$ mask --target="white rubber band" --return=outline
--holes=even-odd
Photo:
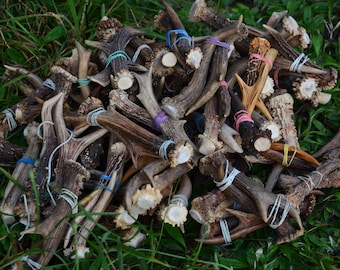
[[[298,176],[298,178],[304,182],[307,186],[309,190],[309,192],[318,186],[321,182],[323,178],[323,174],[321,172],[317,171],[313,171],[310,173],[315,173],[319,175],[320,177],[320,178],[316,185],[310,175],[306,176]]]
[[[273,229],[275,229],[282,225],[282,224],[287,216],[288,215],[291,204],[289,200],[285,200],[285,206],[281,216],[281,218],[278,224],[275,224],[275,221],[278,213],[280,209],[282,197],[283,196],[277,195],[276,199],[269,215],[267,219],[269,220],[272,216],[274,213],[274,215],[270,224],[268,225]]]
[[[307,56],[305,56],[304,60],[298,65],[297,72],[300,73],[301,73],[301,69],[305,63],[309,60],[309,57]]]
[[[50,124],[54,125],[55,124],[51,121],[44,121],[38,125],[37,130],[37,136],[42,140],[43,140],[43,136],[41,134],[41,127],[45,124]]]
[[[171,202],[171,203],[175,203],[179,201],[182,202],[184,207],[187,207],[188,205],[188,200],[186,196],[182,194],[175,194],[172,199]]]
[[[12,109],[8,108],[3,111],[3,113],[5,113],[8,124],[9,130],[12,131],[17,127],[17,123],[15,119],[15,114]]]
[[[26,262],[29,267],[33,270],[37,270],[42,268],[42,265],[34,261],[27,256],[23,256],[21,259],[21,261]]]
[[[74,214],[78,213],[78,196],[68,189],[64,188],[62,188],[60,193],[59,196],[61,198],[65,200],[70,206],[72,210],[72,214]]]
[[[307,56],[303,53],[302,53],[294,60],[289,69],[289,71],[301,73],[301,69],[305,63],[309,60],[309,57]],[[301,60],[301,64],[300,62]]]
[[[107,112],[104,108],[100,107],[88,113],[86,119],[87,124],[91,126],[95,126],[102,127],[102,126],[98,124],[97,120],[97,116],[103,113],[105,113]]]
[[[22,194],[24,201],[24,206],[27,216],[27,224],[25,226],[25,230],[29,229],[30,225],[30,214],[28,206],[27,199],[25,194]],[[19,242],[24,236],[24,233],[23,235],[22,233],[18,239]]]
[[[221,231],[226,245],[227,244],[231,244],[232,242],[232,241],[228,225],[227,220],[223,219],[221,219],[219,220]]]
[[[162,144],[159,149],[159,155],[160,155],[162,159],[167,160],[168,160],[167,151],[168,146],[172,144],[175,144],[175,142],[171,140],[165,140]]]
[[[52,163],[53,157],[58,150],[64,145],[68,143],[73,137],[73,133],[71,130],[67,129],[70,135],[65,141],[57,146],[52,152],[49,158],[48,163],[48,177],[46,183],[46,188],[49,195],[51,199],[53,204],[56,205],[56,202],[51,191],[49,186],[50,184],[52,172]]]
[[[189,37],[189,39],[190,43],[189,43],[193,48],[195,44],[195,38],[196,37],[193,36]]]
[[[139,56],[142,49],[150,49],[148,50],[152,51],[152,49],[149,45],[145,44],[143,44],[139,46],[135,52],[131,60],[131,61],[135,63],[138,57]]]
[[[309,176],[298,176],[298,178],[304,182],[307,186],[309,190],[309,192],[314,189],[315,186],[312,180],[311,176],[307,175]]]
[[[54,82],[50,79],[49,78],[45,80],[42,84],[44,86],[54,91],[56,90],[56,86]]]
[[[320,177],[320,179],[317,184],[314,185],[314,188],[317,188],[322,181],[323,180],[323,176],[324,176],[321,172],[317,171],[313,171],[310,173],[315,173],[319,175]]]
[[[225,175],[223,179],[223,180],[219,182],[220,181],[214,181],[214,182],[218,188],[222,191],[226,190],[233,182],[235,178],[240,172],[240,171],[235,168],[231,171],[229,175],[228,174],[228,169],[229,163],[227,159],[226,161]]]

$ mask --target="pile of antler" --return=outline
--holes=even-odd
[[[278,242],[291,241],[303,233],[302,217],[313,211],[317,189],[328,187],[339,187],[339,133],[322,151],[312,156],[300,149],[294,121],[293,97],[317,106],[328,102],[331,96],[320,90],[333,88],[337,78],[336,69],[319,67],[293,47],[305,48],[308,36],[302,27],[287,28],[288,22],[295,21],[286,12],[274,13],[262,30],[245,25],[240,17],[236,22],[225,18],[207,6],[203,0],[196,0],[191,9],[189,17],[191,22],[202,21],[212,29],[210,35],[202,37],[190,37],[174,10],[164,1],[165,10],[155,16],[155,25],[168,36],[166,44],[145,38],[143,31],[127,26],[112,18],[104,18],[99,22],[96,41],[85,41],[93,50],[85,49],[78,41],[71,57],[61,59],[51,67],[50,77],[44,81],[32,74],[26,75],[21,86],[27,95],[21,102],[6,110],[1,125],[1,162],[18,161],[12,175],[16,182],[9,181],[1,207],[2,220],[7,226],[19,221],[26,226],[20,237],[29,234],[39,234],[43,236],[41,249],[47,251],[33,259],[40,265],[46,265],[62,242],[66,253],[82,258],[89,251],[86,242],[92,229],[101,217],[100,212],[111,211],[116,213],[112,221],[123,233],[128,245],[137,246],[145,237],[133,224],[140,215],[154,216],[183,230],[188,213],[202,225],[202,237],[207,244],[222,244],[267,226],[277,230]],[[19,125],[26,125],[27,148],[16,147],[4,139],[4,134]],[[274,169],[267,180],[259,181],[248,176],[253,163],[270,164]],[[200,197],[192,198],[192,189],[210,181],[212,188]],[[7,66],[7,77],[11,78],[30,72],[22,68]],[[29,170],[34,172],[34,182],[28,175]],[[86,213],[93,213],[90,220]],[[186,210],[190,201],[191,210]]]

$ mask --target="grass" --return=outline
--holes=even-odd
[[[141,222],[137,227],[147,235],[147,239],[141,248],[135,249],[123,245],[119,233],[113,228],[98,223],[87,243],[91,250],[85,260],[73,260],[63,255],[62,249],[58,250],[51,264],[43,269],[236,269],[338,269],[340,264],[340,192],[337,188],[324,190],[324,195],[318,196],[316,210],[303,222],[306,230],[305,235],[290,243],[275,246],[273,232],[269,229],[258,230],[244,238],[235,240],[231,246],[205,246],[194,241],[199,232],[199,225],[190,218],[185,226],[186,232],[184,236],[178,229],[165,224]],[[69,56],[76,40],[82,42],[86,39],[95,40],[95,29],[100,18],[105,15],[118,18],[121,22],[145,30],[147,36],[165,40],[164,34],[157,31],[152,24],[152,18],[162,7],[157,0],[101,1],[75,0],[59,1],[22,1],[14,5],[10,1],[0,0],[0,59],[1,63],[0,70],[1,81],[0,88],[0,109],[2,110],[19,101],[23,97],[18,88],[19,78],[9,81],[2,78],[4,71],[3,64],[20,64],[43,78],[47,77],[49,69],[54,62],[62,57]],[[223,0],[225,1],[207,1],[208,5],[212,6],[222,14],[234,19],[243,13],[245,23],[259,27],[267,20],[272,12],[287,9],[307,30],[313,43],[306,53],[321,66],[340,68],[340,45],[339,28],[335,28],[339,21],[340,7],[338,1],[276,0],[255,0],[247,4],[243,1]],[[331,102],[326,105],[315,108],[297,103],[298,112],[296,119],[301,148],[311,153],[315,152],[333,136],[340,126],[340,92],[339,83],[334,89],[327,91],[333,95]],[[7,269],[23,255],[21,250],[26,249],[26,255],[43,252],[36,247],[40,239],[32,237],[32,245],[28,248],[16,239],[22,228],[16,225],[9,234],[1,222],[0,229],[0,268]],[[206,34],[209,30],[202,24],[192,24],[187,21],[187,15],[192,1],[168,1],[178,12],[191,35]],[[9,135],[10,140],[23,145],[21,128]],[[1,199],[8,179],[2,168],[0,195]],[[103,213],[103,219],[109,219],[108,213]]]

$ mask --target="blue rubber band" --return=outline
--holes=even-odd
[[[115,191],[109,188],[103,184],[99,182],[97,182],[97,185],[104,189],[105,190],[112,192],[110,193],[115,193]]]
[[[20,158],[16,163],[16,165],[21,164],[19,163],[31,164],[29,165],[34,165],[35,161],[36,160],[32,158],[22,157],[24,158]]]
[[[111,177],[107,175],[104,174],[100,176],[100,179],[103,180],[110,181],[111,179]]]
[[[195,120],[195,124],[198,131],[198,132],[202,133],[203,131],[200,125],[200,121],[203,117],[204,119],[204,115],[202,114],[200,114],[196,116]]]
[[[234,200],[233,206],[233,210],[237,210],[238,208],[238,203],[235,201]]]
[[[120,182],[118,181],[116,181],[114,189],[116,192],[120,187]]]
[[[177,29],[175,30],[169,30],[167,33],[166,38],[166,42],[171,51],[175,45],[181,40],[187,40],[190,46],[192,42],[186,30],[182,29]],[[178,37],[171,45],[171,35],[172,33],[176,33],[178,35],[184,35],[180,37]]]
[[[87,78],[81,78],[76,81],[80,84],[79,85],[77,88],[82,88],[90,84],[91,82],[91,80]]]
[[[115,194],[116,192],[120,187],[120,182],[118,181],[116,181],[114,188],[115,189],[111,189],[109,188],[105,185],[99,182],[97,182],[97,185],[106,190],[111,192],[111,193]]]
[[[111,54],[107,57],[107,62],[105,67],[108,67],[112,60],[117,59],[115,58],[121,57],[125,59],[126,60],[132,61],[131,60],[131,59],[129,55],[124,51],[123,50],[119,50],[117,51],[116,51]]]

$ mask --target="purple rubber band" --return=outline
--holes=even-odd
[[[220,46],[229,50],[230,50],[230,45],[228,43],[224,42],[221,41],[212,36],[210,36],[205,40],[208,42],[212,44]]]
[[[160,112],[155,116],[154,120],[154,124],[153,126],[156,131],[160,131],[160,125],[164,122],[169,119],[169,115],[168,117],[164,111],[162,111]]]

